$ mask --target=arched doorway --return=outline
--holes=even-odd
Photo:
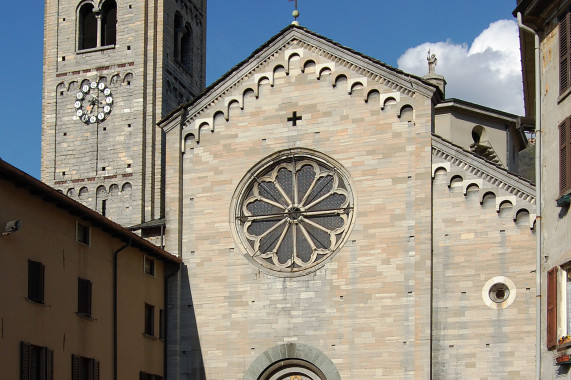
[[[314,347],[299,343],[288,343],[275,346],[267,350],[259,356],[251,364],[245,373],[244,380],[341,380],[340,375],[332,361],[322,352]]]
[[[327,380],[322,371],[314,365],[306,361],[298,359],[287,359],[275,363],[269,367],[260,375],[259,380]]]

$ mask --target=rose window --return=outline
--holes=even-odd
[[[353,198],[346,176],[335,166],[321,158],[304,155],[293,155],[289,152],[289,156],[271,160],[271,163],[245,178],[245,186],[239,201],[236,205],[236,226],[238,235],[252,260],[266,268],[283,275],[301,274],[310,268],[316,269],[342,245],[347,237],[353,217]]]

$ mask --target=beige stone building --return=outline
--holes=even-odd
[[[571,379],[570,343],[567,338],[571,333],[571,277],[569,273],[571,266],[570,234],[571,226],[568,213],[569,209],[571,188],[571,97],[571,86],[569,72],[571,59],[569,45],[570,41],[571,1],[518,1],[514,16],[519,14],[524,26],[520,31],[526,115],[535,118],[539,131],[536,138],[539,155],[540,182],[538,187],[541,221],[540,243],[537,251],[541,276],[541,323],[539,330],[541,337],[539,345],[541,360],[541,379]]]
[[[182,260],[183,267],[168,284],[167,378],[172,379],[468,379],[475,378],[532,379],[534,366],[535,298],[535,187],[516,175],[518,152],[527,146],[520,117],[445,96],[445,80],[434,71],[434,57],[428,57],[429,73],[423,78],[407,74],[299,26],[287,27],[203,91],[206,1],[113,2],[47,1],[46,28],[42,181],[151,240]]]
[[[4,379],[56,379],[60,380],[101,379],[163,379],[165,370],[164,366],[166,317],[165,280],[179,270],[180,260],[97,213],[0,160],[0,289],[0,319],[1,323],[0,366]]]
[[[434,134],[436,129],[456,133],[453,121],[447,126],[438,125],[438,120],[463,119],[459,126],[470,140],[477,125],[493,134],[493,123],[503,123],[503,146],[508,140],[519,150],[519,139],[506,140],[518,118],[456,100],[443,100],[441,90],[427,81],[399,71],[294,25],[282,31],[188,105],[179,108],[159,124],[165,136],[166,249],[182,257],[189,275],[180,277],[180,341],[183,348],[169,351],[169,368],[177,368],[181,377],[216,379],[271,379],[300,374],[309,379],[401,379],[532,378],[534,365],[534,235],[532,229],[535,188],[528,182],[470,151],[470,144],[454,143]]]

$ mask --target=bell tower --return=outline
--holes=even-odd
[[[162,179],[162,137],[156,123],[179,105],[194,98],[205,87],[206,15],[206,0],[47,0],[45,4],[43,94],[42,162],[41,173],[42,181],[126,227],[162,217],[161,203]]]

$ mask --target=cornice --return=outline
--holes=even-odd
[[[234,89],[240,86],[254,75],[257,70],[269,60],[282,53],[293,45],[311,52],[339,66],[345,67],[375,82],[391,88],[394,92],[401,92],[412,97],[416,92],[430,98],[438,91],[435,86],[419,78],[396,69],[352,50],[300,27],[288,27],[278,34],[252,54],[249,58],[237,65],[216,82],[211,85],[193,101],[179,107],[159,122],[159,126],[168,131],[174,127],[173,123],[178,119],[180,109],[187,109],[188,120],[192,120],[201,113],[207,110]]]
[[[453,164],[491,184],[527,202],[534,204],[536,193],[535,187],[532,183],[525,179],[485,160],[462,148],[447,141],[436,135],[432,135],[432,155],[442,159]]]

